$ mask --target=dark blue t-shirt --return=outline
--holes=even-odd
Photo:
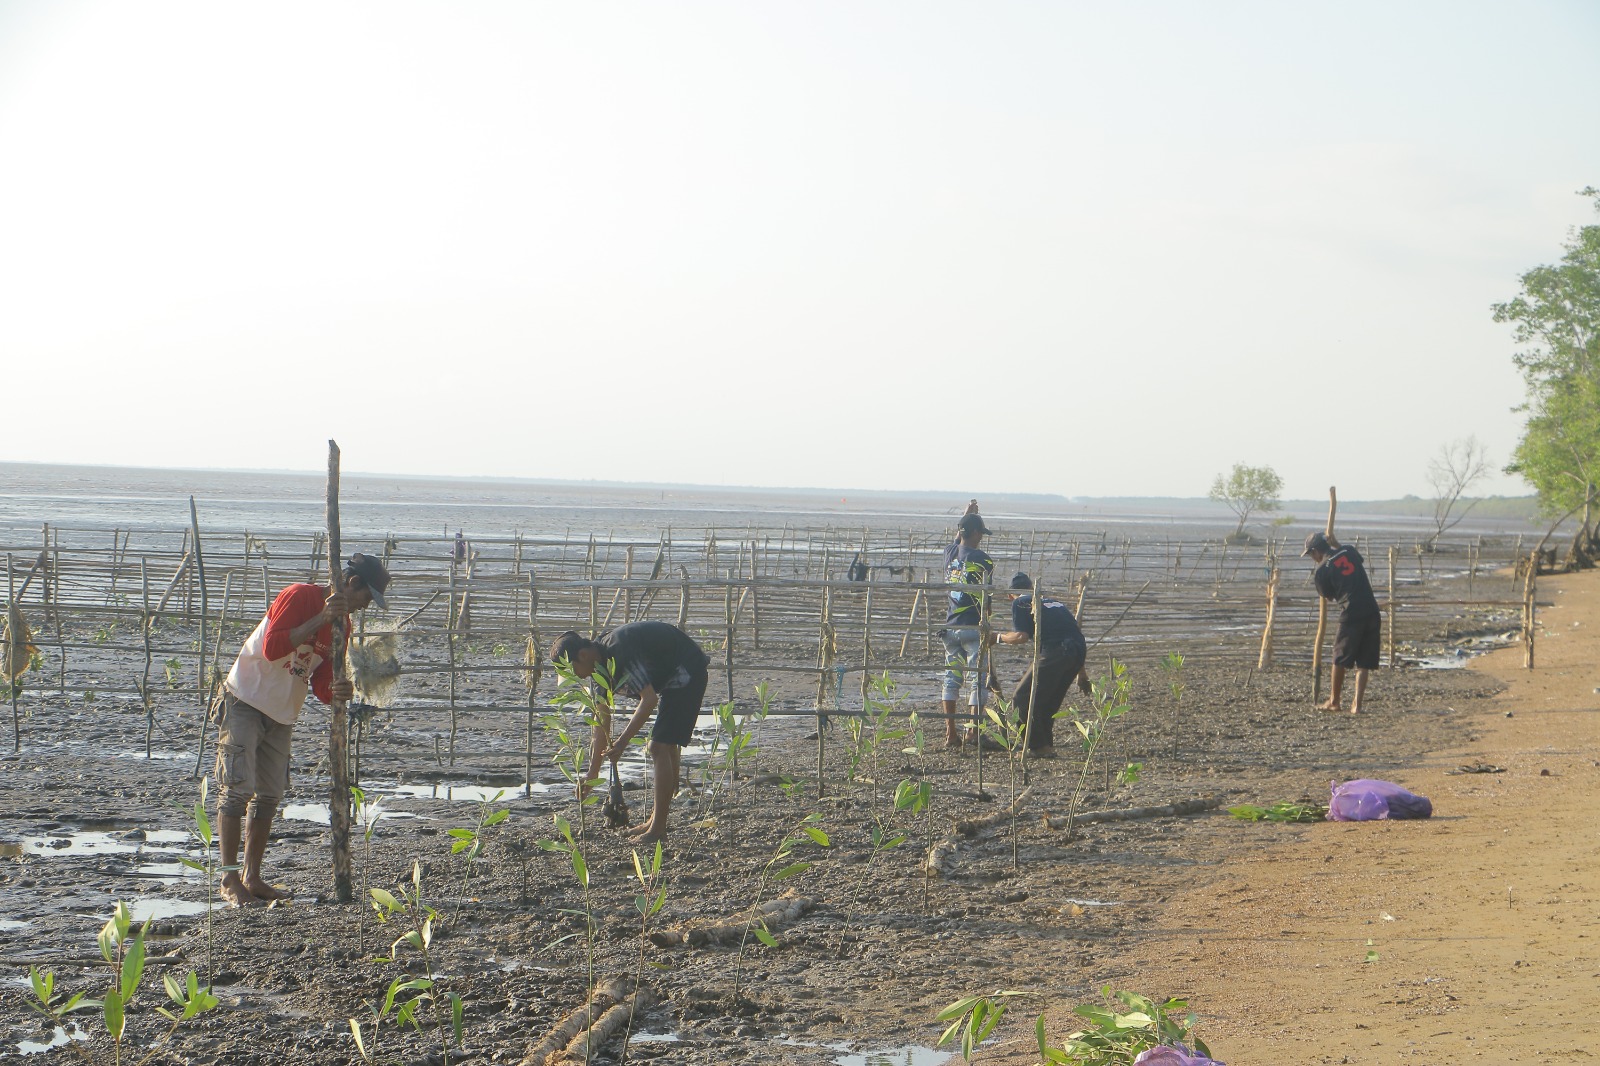
[[[601,661],[615,660],[614,690],[622,694],[636,699],[646,684],[658,692],[686,686],[692,677],[706,670],[709,658],[694,640],[674,625],[658,621],[642,621],[627,624],[602,635],[597,642],[601,647]]]
[[[1327,556],[1314,572],[1314,583],[1320,596],[1342,604],[1342,619],[1354,620],[1379,616],[1379,608],[1363,565],[1364,559],[1354,547],[1345,546]]]
[[[993,559],[980,549],[963,547],[958,541],[947,548],[944,555],[945,580],[952,584],[991,584],[994,565]],[[949,595],[949,606],[946,624],[952,626],[969,626],[975,628],[979,625],[981,614],[979,603],[976,598],[963,592],[952,591]]]
[[[1070,608],[1060,601],[1047,596],[1043,600],[1042,636],[1038,638],[1041,648],[1083,646],[1086,642]],[[1031,594],[1023,594],[1012,602],[1012,618],[1013,628],[1033,638],[1035,634]]]

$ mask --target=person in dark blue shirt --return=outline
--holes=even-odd
[[[1064,603],[1048,596],[1036,597],[1029,591],[1033,585],[1027,573],[1019,572],[1011,578],[1013,631],[995,634],[996,642],[1019,646],[1034,638],[1038,643],[1037,679],[1031,662],[1013,693],[1012,703],[1019,720],[1026,722],[1028,752],[1031,757],[1054,758],[1053,721],[1074,678],[1083,694],[1092,691],[1085,668],[1087,645],[1072,611]]]
[[[1355,691],[1350,713],[1361,713],[1370,670],[1379,666],[1381,627],[1381,613],[1364,568],[1364,560],[1354,547],[1340,545],[1336,538],[1314,531],[1307,538],[1303,556],[1311,556],[1317,565],[1312,578],[1320,597],[1340,603],[1342,608],[1335,643],[1330,698],[1318,707],[1322,710],[1339,711],[1344,677],[1350,667],[1356,668]]]
[[[597,666],[611,662],[613,692],[639,700],[635,713],[614,743],[609,736],[609,720],[598,725],[587,780],[598,780],[602,755],[614,764],[659,705],[648,749],[653,767],[654,803],[650,820],[630,834],[637,843],[651,843],[666,838],[671,804],[679,783],[682,747],[690,742],[708,684],[709,658],[694,640],[674,625],[658,621],[643,621],[626,624],[591,641],[572,631],[564,633],[550,649],[550,661],[568,660],[576,677],[589,678]]]
[[[975,673],[969,696],[970,719],[965,738],[977,743],[976,724],[984,690],[988,683],[987,672],[982,670],[983,646],[979,628],[987,612],[987,597],[951,589],[946,625],[942,633],[947,652],[946,667],[942,689],[942,708],[946,722],[946,743],[948,747],[960,747],[965,739],[957,717],[957,702],[965,675]],[[978,547],[988,531],[973,499],[957,525],[957,540],[944,551],[945,581],[956,586],[991,584],[994,566],[992,558]]]

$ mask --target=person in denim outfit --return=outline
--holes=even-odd
[[[976,725],[987,677],[982,667],[984,651],[979,626],[987,611],[987,598],[952,589],[943,637],[947,653],[942,695],[942,706],[946,723],[946,742],[948,747],[960,747],[963,742],[963,733],[957,718],[957,703],[966,674],[974,674],[969,696],[970,718],[966,739],[977,743]],[[992,584],[994,560],[978,546],[988,531],[973,499],[957,525],[957,540],[944,551],[944,570],[947,583],[958,586]]]

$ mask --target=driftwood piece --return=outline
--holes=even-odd
[[[562,1053],[578,1034],[588,1029],[601,1014],[626,997],[626,981],[617,978],[596,985],[588,1001],[571,1012],[536,1044],[532,1046],[520,1061],[519,1066],[543,1066],[550,1057]]]
[[[776,930],[795,921],[814,906],[814,900],[789,893],[759,905],[729,919],[717,920],[699,920],[651,933],[650,940],[659,947],[674,947],[686,944],[696,948],[737,942],[744,936],[748,925],[760,924],[769,930]]]
[[[1010,806],[979,818],[967,819],[956,822],[954,828],[955,832],[930,847],[922,865],[923,872],[945,877],[950,873],[962,849],[962,838],[975,838],[1011,820],[1024,806],[1031,789],[1025,787]]]
[[[1079,825],[1103,822],[1115,822],[1179,816],[1198,813],[1220,808],[1226,802],[1219,796],[1181,801],[1165,805],[1115,809],[1087,812],[1075,817],[1044,815],[1042,819],[1047,827],[1053,829],[1066,829],[1071,824]]]
[[[607,1009],[592,1026],[581,1032],[562,1051],[549,1055],[545,1066],[555,1066],[566,1063],[587,1063],[609,1041],[626,1027],[638,1011],[647,1009],[655,1004],[657,997],[649,990],[641,987],[632,995]]]

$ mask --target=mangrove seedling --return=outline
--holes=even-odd
[[[1063,713],[1070,717],[1080,735],[1083,755],[1083,759],[1069,803],[1067,834],[1070,841],[1073,837],[1073,827],[1091,769],[1111,722],[1131,711],[1130,686],[1125,664],[1112,659],[1110,676],[1094,680],[1091,687],[1091,715],[1080,715],[1075,708]]]
[[[813,865],[808,861],[790,861],[797,846],[807,840],[819,847],[826,848],[832,845],[828,835],[821,827],[822,817],[819,813],[807,813],[783,837],[768,862],[763,867],[758,881],[756,897],[748,910],[735,963],[734,999],[739,1000],[742,980],[742,960],[748,940],[752,932],[760,942],[768,947],[775,947],[779,941],[758,917],[761,905],[770,886],[802,874]]]
[[[579,799],[579,837],[587,830],[583,807],[598,800],[591,789],[599,780],[599,762],[605,746],[609,745],[611,716],[614,698],[615,659],[597,664],[588,680],[577,677],[569,663],[563,659],[552,663],[558,675],[558,690],[551,702],[567,714],[545,716],[544,725],[555,736],[556,746],[553,761],[565,778],[574,785]],[[587,747],[579,727],[588,728]]]
[[[856,883],[840,932],[839,953],[842,958],[851,917],[859,903],[860,898],[873,867],[880,854],[904,843],[909,837],[889,822],[879,819],[874,812],[869,831],[871,850]],[[927,782],[916,783],[903,779],[896,788],[893,805],[895,812],[910,810],[913,817],[921,808],[921,794],[932,789]]]
[[[369,798],[366,792],[353,784],[350,789],[356,822],[362,827],[363,837],[362,882],[362,898],[370,898],[370,878],[372,844],[376,827],[384,812],[381,797],[375,796]],[[359,953],[365,956],[365,910],[361,910],[359,922]]]
[[[663,843],[657,839],[648,868],[642,861],[637,850],[632,851],[635,874],[641,889],[640,894],[635,896],[634,905],[641,918],[638,959],[636,964],[634,990],[636,995],[641,985],[645,965],[651,918],[663,909],[667,894],[663,869]],[[628,1043],[631,1034],[634,1016],[630,1013],[626,1032],[623,1039],[623,1061],[626,1062]]]
[[[990,995],[970,996],[956,1001],[939,1012],[936,1020],[950,1023],[936,1042],[936,1046],[942,1046],[960,1036],[960,1054],[966,1062],[971,1062],[977,1048],[992,1032],[1007,1011],[1006,999],[1033,994],[1020,991],[998,990]]]
[[[205,874],[206,880],[206,969],[208,988],[214,970],[212,956],[213,905],[216,898],[215,881],[216,875],[239,871],[240,865],[222,866],[213,854],[215,843],[214,831],[207,813],[209,775],[200,781],[198,800],[193,809],[194,831],[202,846],[202,857],[199,861],[180,855],[180,864]]]
[[[879,777],[878,755],[882,745],[906,738],[910,729],[893,724],[893,713],[901,703],[897,684],[886,671],[871,678],[864,701],[864,715],[846,718],[846,728],[849,738],[847,775],[851,781],[857,780],[863,766],[870,766],[871,779],[870,811],[875,819]]]
[[[178,657],[172,657],[163,662],[167,688],[172,689],[177,689],[181,674],[182,662]]]
[[[1144,1053],[1154,1048],[1169,1046],[1202,1056],[1210,1063],[1211,1050],[1193,1033],[1198,1019],[1187,1011],[1187,1001],[1173,998],[1160,1004],[1148,997],[1128,991],[1113,991],[1108,984],[1102,988],[1103,1004],[1086,1004],[1075,1007],[1074,1013],[1090,1022],[1089,1027],[1069,1035],[1060,1048],[1049,1046],[1042,1015],[1036,1020],[1035,1031],[1038,1048],[1043,1062],[1052,1066],[1129,1066]]]
[[[364,1061],[374,1061],[383,1022],[392,1016],[397,1027],[411,1026],[420,1035],[423,1031],[422,1008],[427,1006],[440,1040],[444,1065],[449,1066],[451,1046],[462,1048],[464,1041],[464,1004],[459,994],[451,993],[449,997],[449,1032],[440,1017],[443,1005],[432,960],[431,945],[439,914],[423,898],[423,877],[420,861],[414,861],[410,888],[399,886],[399,895],[377,888],[369,889],[373,909],[383,924],[393,920],[410,927],[392,942],[388,956],[374,961],[394,962],[404,944],[420,953],[424,977],[408,979],[403,975],[392,979],[381,1005],[367,1004],[371,1019],[372,1047],[368,1048],[361,1023],[355,1018],[349,1019],[350,1029]],[[409,1000],[399,998],[406,992],[416,992]]]
[[[1007,753],[1013,869],[1019,868],[1019,840],[1017,832],[1017,783],[1018,757],[1024,734],[1024,724],[1019,721],[1013,704],[1007,700],[998,698],[984,708],[986,720],[980,722],[980,738],[989,737]]]
[[[1162,659],[1160,665],[1166,678],[1172,698],[1173,716],[1172,729],[1173,747],[1172,752],[1174,759],[1178,753],[1178,741],[1181,725],[1181,701],[1185,688],[1184,676],[1185,658],[1180,652],[1170,652]]]
[[[507,807],[495,808],[505,794],[502,788],[491,798],[479,803],[476,824],[472,827],[451,828],[447,832],[451,840],[451,856],[466,852],[465,862],[462,873],[455,914],[459,916],[461,907],[465,901],[469,887],[469,882],[476,860],[484,847],[486,831],[509,818],[511,812]]]
[[[145,940],[151,923],[149,918],[134,933],[131,913],[125,903],[119,901],[97,938],[101,953],[111,972],[111,982],[102,999],[90,1000],[83,991],[64,998],[56,989],[53,973],[30,967],[30,1007],[61,1025],[70,1013],[98,1009],[113,1045],[113,1063],[119,1065],[146,959]],[[166,1032],[152,1044],[137,1066],[142,1066],[167,1044],[182,1023],[219,1005],[209,987],[202,989],[194,970],[182,982],[171,974],[163,975],[163,985],[177,1012],[158,1006],[155,1011],[172,1022]]]
[[[539,846],[546,851],[567,855],[574,876],[581,890],[582,909],[561,908],[559,912],[579,916],[583,921],[585,971],[588,994],[592,996],[596,986],[595,969],[595,938],[597,927],[595,922],[590,873],[587,861],[574,835],[570,822],[558,813],[553,819],[559,835],[558,839],[539,842]],[[578,935],[574,933],[559,938],[547,947],[553,947]]]

